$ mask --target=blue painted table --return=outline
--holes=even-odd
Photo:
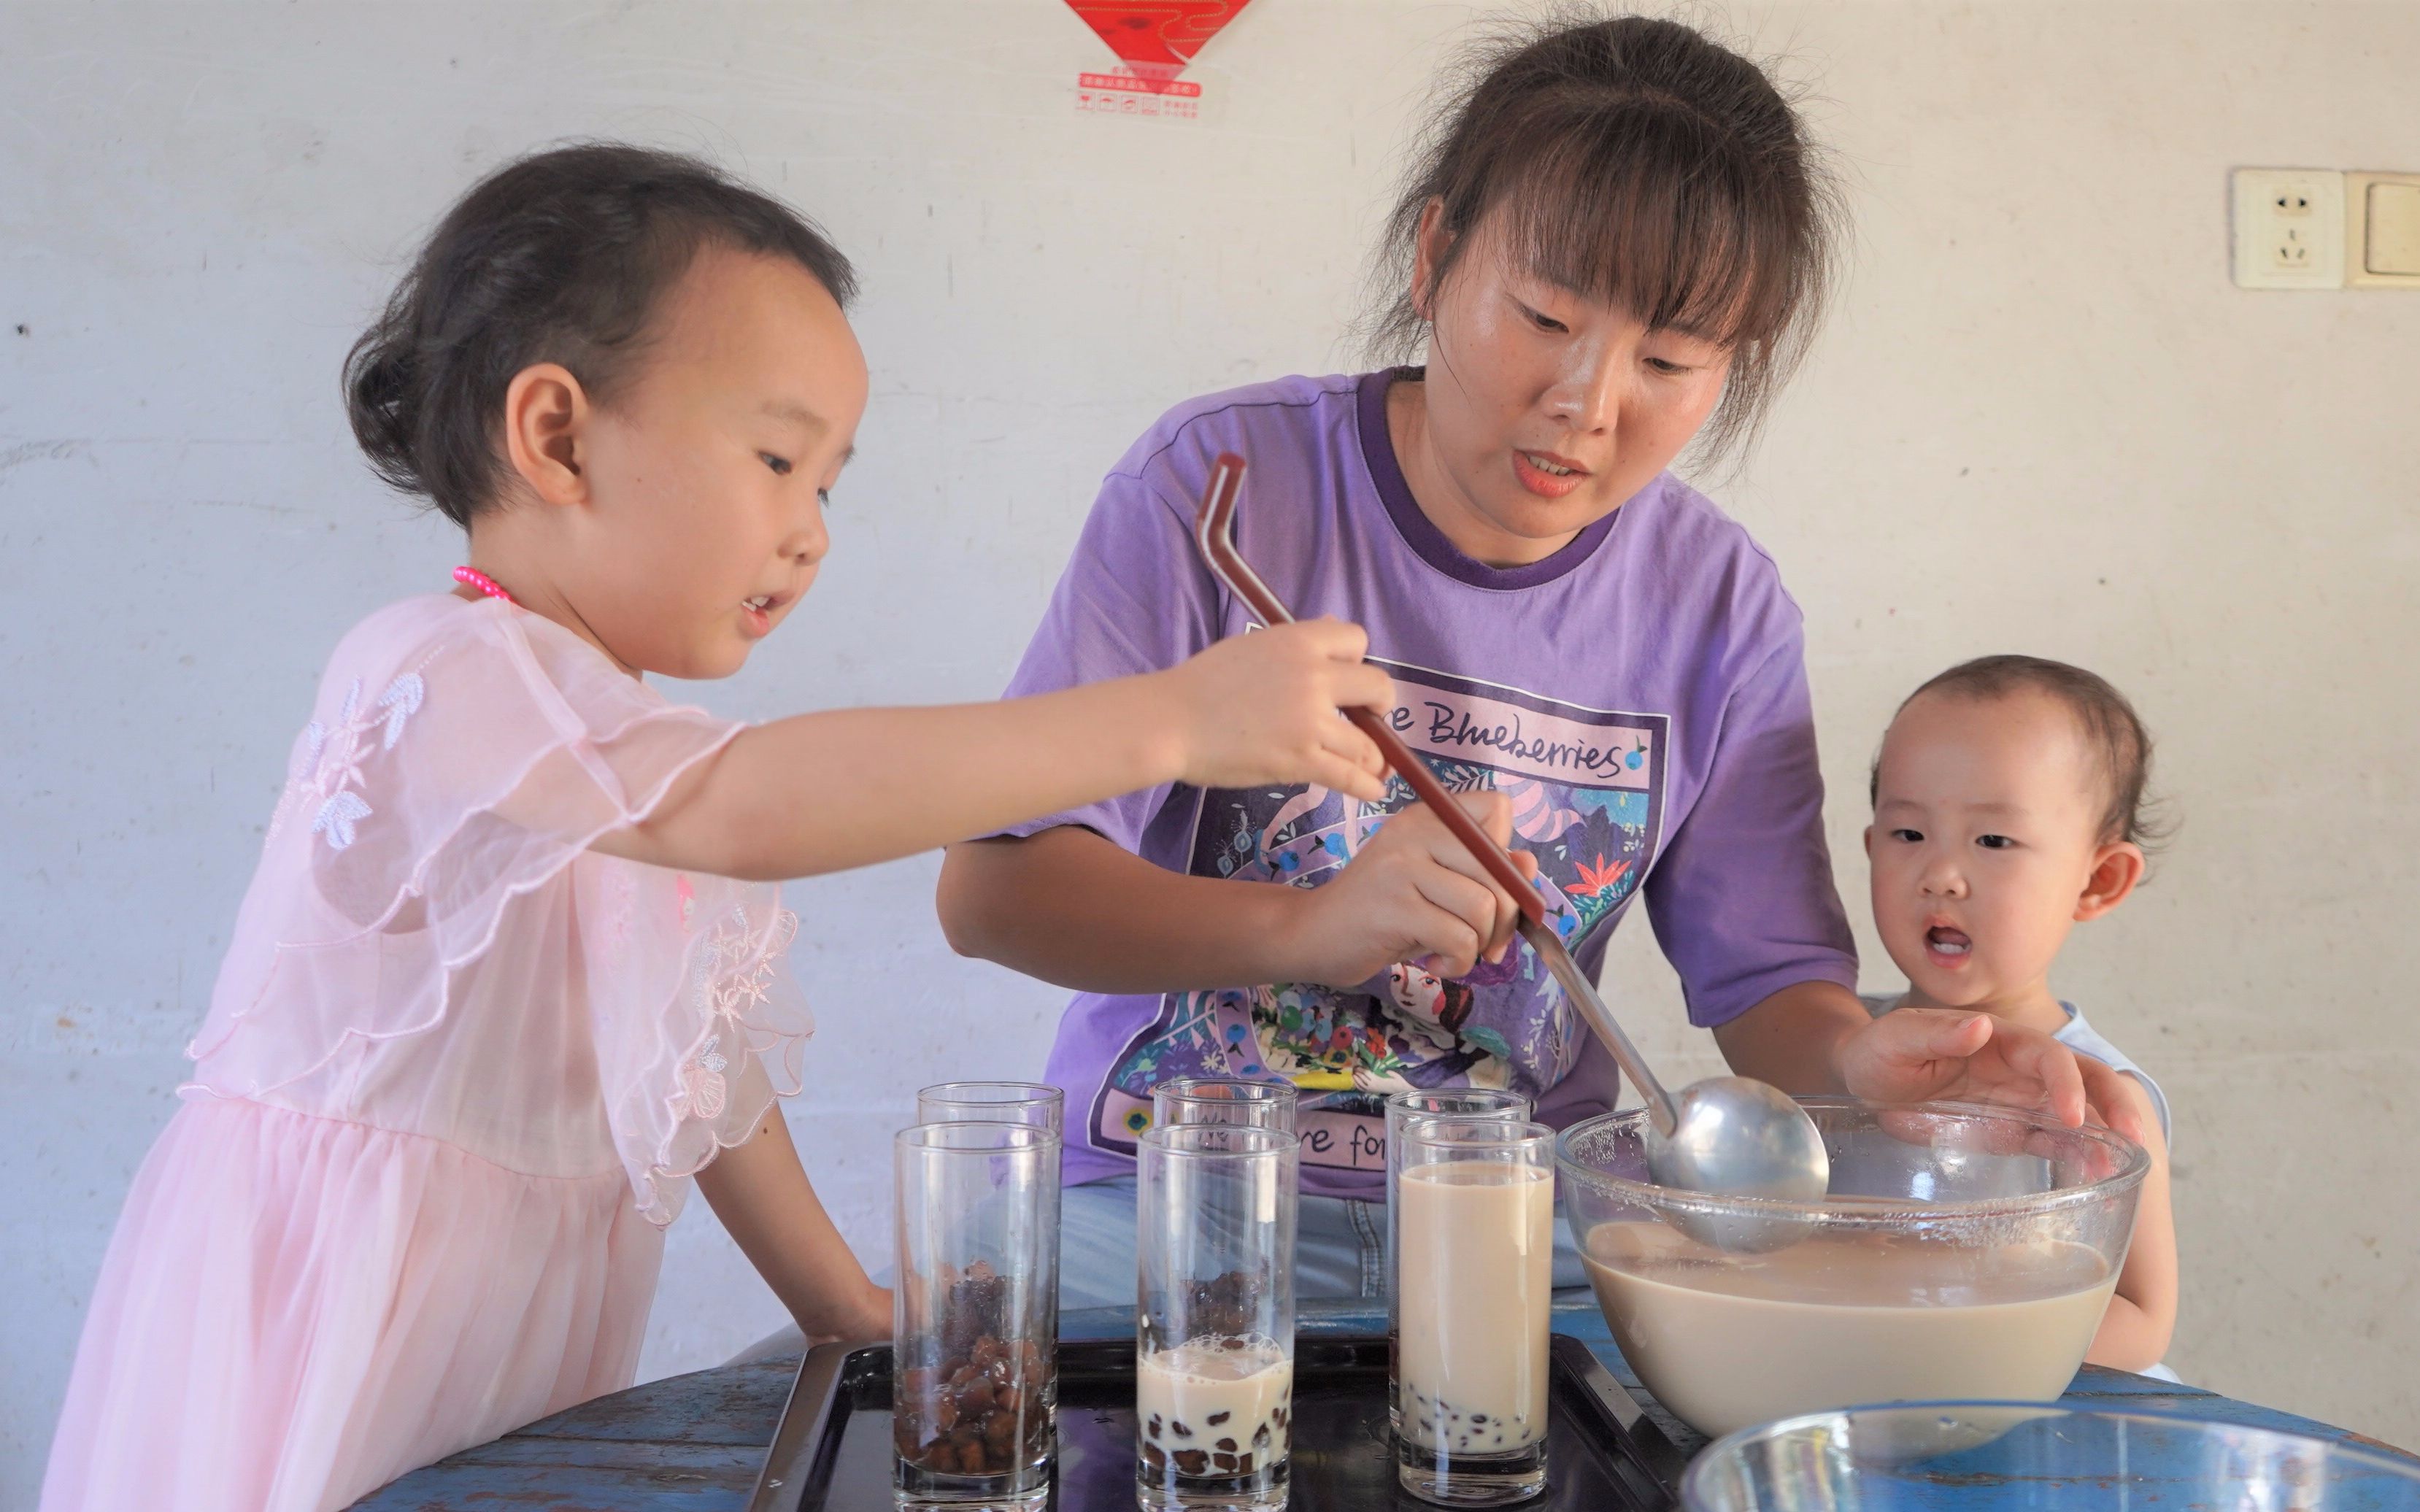
[[[793,1359],[727,1366],[659,1381],[584,1404],[405,1476],[355,1505],[354,1512],[468,1512],[499,1507],[573,1512],[740,1512],[753,1486],[798,1367]],[[2328,1439],[2369,1443],[2344,1430],[2204,1391],[2087,1365],[2062,1398],[2068,1406],[2161,1409]],[[1683,1448],[1693,1451],[1705,1441],[1659,1411],[1621,1359],[1592,1300],[1582,1294],[1556,1304],[1552,1328],[1584,1339]],[[1297,1323],[1302,1334],[1383,1332],[1384,1311],[1357,1303],[1305,1303]],[[1074,1311],[1062,1318],[1063,1338],[1125,1337],[1133,1331],[1130,1309]]]

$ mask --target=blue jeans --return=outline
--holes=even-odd
[[[1134,1305],[1137,1287],[1137,1180],[1130,1173],[1064,1188],[1062,1195],[1061,1307],[1064,1309]],[[1294,1283],[1297,1299],[1385,1297],[1386,1210],[1383,1203],[1304,1195],[1299,1199]],[[1557,1222],[1552,1284],[1558,1288],[1586,1287],[1587,1276],[1564,1222]]]

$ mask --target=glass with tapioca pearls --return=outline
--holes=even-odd
[[[893,1432],[895,1501],[898,1507],[954,1512],[1014,1508],[1035,1512],[1047,1504],[1055,1443],[1060,1138],[1038,1124],[962,1120],[919,1124],[894,1137]]]
[[[1532,1106],[1529,1098],[1510,1090],[1462,1087],[1394,1092],[1385,1100],[1385,1190],[1388,1216],[1385,1271],[1390,1375],[1388,1407],[1390,1426],[1401,1427],[1395,1381],[1398,1359],[1398,1280],[1394,1217],[1397,1211],[1398,1157],[1404,1144],[1404,1129],[1407,1119],[1430,1117],[1461,1117],[1518,1123],[1528,1121]]]
[[[987,1121],[1029,1124],[1046,1129],[1063,1139],[1064,1092],[1059,1088],[1044,1084],[1011,1081],[954,1081],[930,1085],[917,1090],[917,1124],[966,1121]]]
[[[1153,1091],[1153,1126],[1161,1127],[1197,1123],[1242,1124],[1295,1133],[1298,1090],[1292,1083],[1234,1078],[1180,1077],[1157,1086]]]
[[[1286,1504],[1289,1490],[1295,1325],[1293,1276],[1300,1146],[1293,1133],[1249,1125],[1206,1123],[1150,1129],[1138,1143],[1137,1480],[1139,1502],[1147,1512],[1270,1512]]]

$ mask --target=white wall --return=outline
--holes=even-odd
[[[861,701],[985,696],[1004,679],[1104,470],[1160,409],[1198,391],[1350,362],[1338,341],[1403,127],[1461,7],[1261,0],[1205,54],[1213,119],[1184,125],[1078,118],[1071,76],[1104,54],[1059,3],[546,4],[0,6],[0,1506],[28,1505],[85,1299],[128,1175],[162,1122],[320,659],[345,625],[380,601],[442,585],[455,539],[376,488],[352,455],[334,394],[339,357],[421,230],[473,175],[535,143],[601,132],[705,150],[809,207],[861,263],[876,398],[833,519],[837,557],[795,625],[708,703],[744,717]],[[2060,981],[2174,1096],[2187,1303],[2174,1359],[2189,1380],[2420,1443],[2420,1104],[2407,986],[2420,976],[2420,706],[2410,662],[2420,547],[2420,296],[2237,292],[2225,274],[2226,169],[2240,163],[2420,168],[2420,6],[1759,3],[1731,18],[1821,87],[1820,122],[1850,170],[1862,243],[1838,319],[1728,501],[1779,557],[1807,612],[1843,888],[1862,915],[1862,770],[1889,706],[1922,676],[1969,653],[2020,647],[2094,665],[2143,703],[2188,827],[2149,892],[2076,941]],[[818,1086],[790,1114],[829,1199],[871,1257],[883,1248],[888,1134],[926,1079],[1040,1068],[1059,995],[946,951],[922,859],[798,889],[800,966],[819,1000]],[[779,1319],[700,1203],[676,1229],[645,1365],[654,1374],[712,1363]],[[1612,976],[1654,1049],[1704,1057],[1639,926],[1618,947]]]

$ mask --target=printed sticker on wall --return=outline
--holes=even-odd
[[[1077,108],[1081,114],[1164,119],[1200,120],[1205,95],[1202,79],[1182,77],[1202,47],[1247,7],[1250,0],[1067,0],[1069,6],[1109,46],[1120,61],[1113,69],[1080,70],[1077,82]]]

